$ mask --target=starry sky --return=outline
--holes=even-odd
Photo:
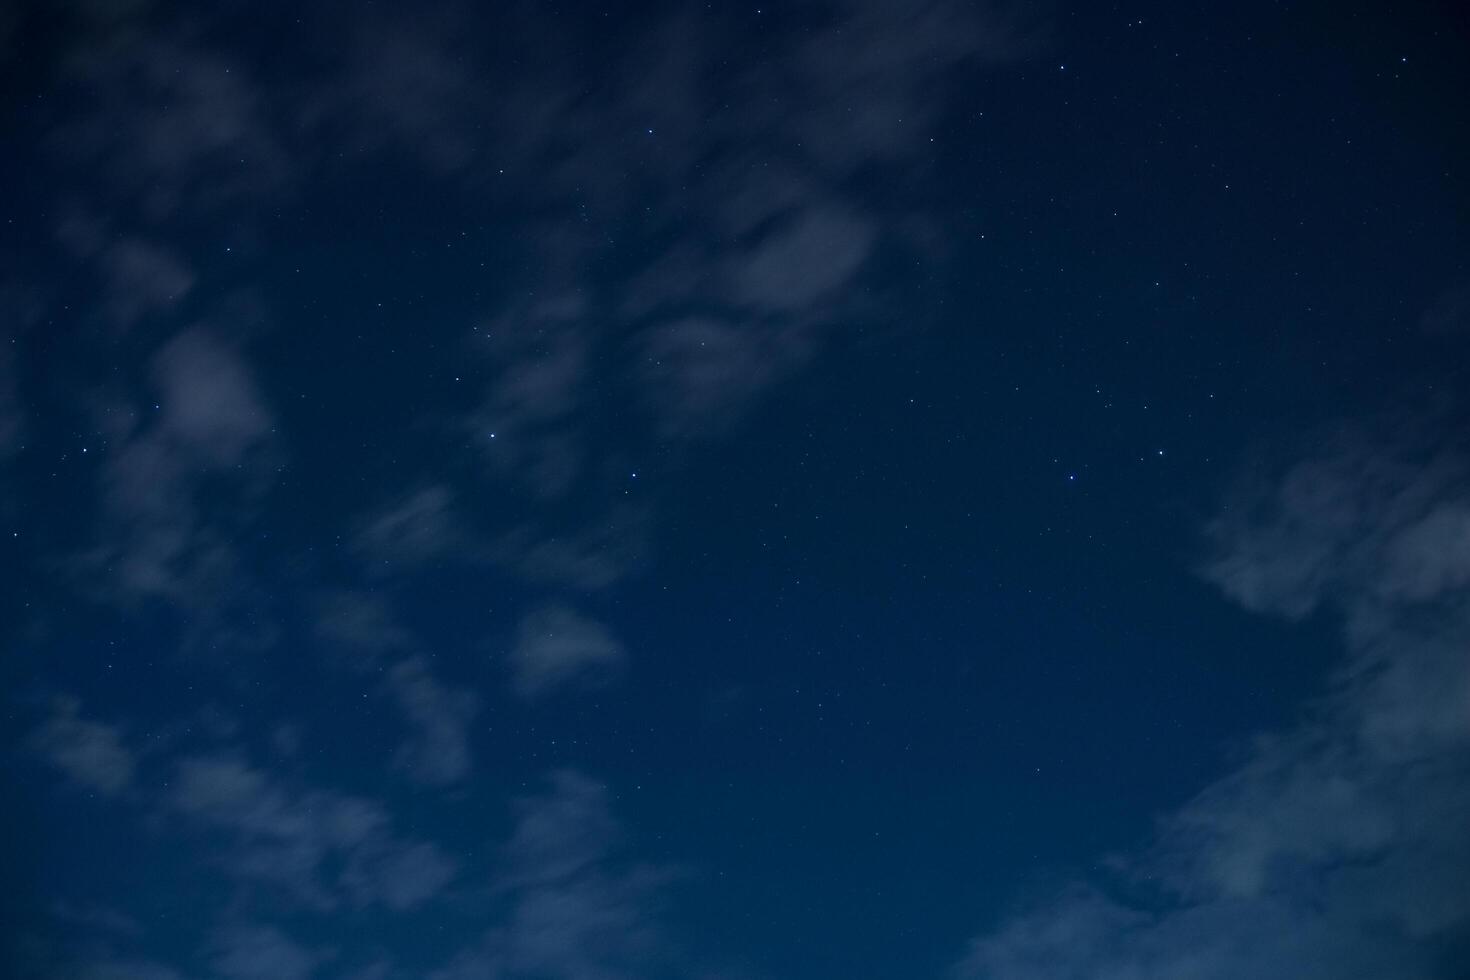
[[[1457,3],[830,0],[754,3],[461,3],[36,0],[0,8],[0,974],[18,980],[806,980],[1342,980],[1470,977],[1470,183],[1470,19]]]

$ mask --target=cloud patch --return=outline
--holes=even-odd
[[[78,786],[106,796],[117,796],[132,786],[136,764],[133,752],[127,748],[118,728],[80,716],[80,703],[75,698],[61,697],[54,702],[51,717],[32,735],[31,746],[37,754]]]
[[[463,779],[472,769],[472,757],[468,740],[468,727],[478,711],[478,698],[471,692],[452,689],[433,676],[422,658],[412,658],[396,665],[389,674],[388,683],[391,693],[413,729],[411,738],[394,753],[393,765],[417,780],[432,785],[448,785]]]
[[[514,689],[524,698],[535,698],[559,687],[596,681],[621,668],[625,655],[624,648],[605,625],[564,604],[549,604],[528,613],[521,621],[510,657]]]
[[[1436,980],[1461,975],[1454,963],[1470,946],[1470,776],[1470,557],[1464,523],[1470,500],[1470,467],[1457,449],[1428,445],[1406,450],[1357,433],[1341,434],[1329,449],[1240,494],[1210,530],[1216,551],[1203,573],[1233,599],[1253,610],[1295,618],[1328,606],[1343,620],[1346,657],[1330,688],[1295,728],[1257,737],[1243,762],[1163,820],[1146,850],[1116,860],[1117,875],[1082,882],[1020,913],[975,941],[954,975],[965,978],[1264,978],[1398,977],[1407,980]]]
[[[242,881],[271,886],[308,907],[330,911],[345,902],[357,907],[380,904],[396,911],[414,908],[440,892],[458,872],[455,863],[434,844],[397,836],[387,811],[376,801],[307,787],[295,788],[229,754],[186,757],[178,763],[167,802],[168,809],[197,831],[220,836],[215,854],[223,870]]]
[[[537,976],[579,978],[692,975],[686,969],[673,969],[679,956],[659,923],[664,888],[677,876],[671,869],[619,860],[620,831],[609,805],[607,788],[574,770],[552,772],[546,792],[516,801],[517,826],[500,853],[503,870],[498,888],[511,900],[509,917],[430,976],[435,980],[463,980],[499,976]]]

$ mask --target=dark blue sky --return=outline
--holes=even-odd
[[[0,248],[0,833],[0,974],[20,980],[1012,978],[1458,978],[1470,966],[1470,307],[1466,15],[1453,4],[1028,4],[857,0],[771,4],[196,4],[70,0],[9,6],[0,15],[4,217]]]

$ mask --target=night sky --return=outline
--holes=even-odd
[[[0,4],[0,973],[19,980],[865,980],[1453,980],[1470,977],[1470,18],[1459,4],[831,0],[753,4],[38,1]]]

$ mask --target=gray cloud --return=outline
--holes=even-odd
[[[675,970],[678,955],[659,924],[661,891],[676,875],[669,869],[616,861],[620,829],[609,807],[606,789],[576,771],[552,773],[547,793],[517,801],[517,827],[502,851],[505,873],[500,884],[512,901],[508,919],[487,932],[480,942],[460,952],[448,965],[430,975],[436,980],[452,980],[504,976],[540,976],[577,980],[610,980],[621,977],[692,975],[685,964]]]
[[[314,974],[316,966],[323,958],[290,938],[274,926],[240,922],[231,924],[218,930],[213,940],[214,953],[210,960],[216,974],[229,980],[304,980]]]
[[[1433,336],[1451,337],[1470,331],[1470,282],[1459,282],[1442,292],[1430,306],[1421,321],[1421,325],[1425,332]]]
[[[13,351],[7,349],[0,352],[0,459],[5,459],[18,450],[24,428],[23,415],[21,410]]]
[[[1464,458],[1449,449],[1400,450],[1356,434],[1344,434],[1326,452],[1292,467],[1278,480],[1244,491],[1210,530],[1218,553],[1205,567],[1205,575],[1247,608],[1296,618],[1327,605],[1343,618],[1347,655],[1327,694],[1290,730],[1258,737],[1242,763],[1164,819],[1149,849],[1119,861],[1117,878],[1081,884],[1018,915],[976,941],[956,975],[993,978],[1356,977],[1446,978],[1459,975],[1453,960],[1470,938],[1470,836],[1470,597],[1470,552],[1465,533],[1470,477]]]
[[[195,281],[194,274],[178,255],[165,247],[137,238],[128,238],[110,245],[99,259],[107,290],[104,302],[112,319],[122,327],[130,326],[140,319],[155,312],[168,310],[180,302],[190,291]]]
[[[522,618],[510,657],[514,688],[524,697],[536,697],[556,687],[595,680],[621,667],[624,659],[624,648],[603,624],[585,616],[567,605],[545,605]]]
[[[217,338],[197,329],[178,335],[157,353],[153,363],[153,379],[160,393],[163,415],[161,427],[201,458],[217,466],[233,466],[269,436],[272,419],[242,358]]]
[[[523,523],[511,528],[494,542],[492,553],[498,561],[534,583],[591,591],[611,586],[637,569],[644,561],[650,516],[646,508],[620,504],[612,508],[601,520],[580,525]]]
[[[1249,488],[1207,529],[1218,551],[1202,570],[1204,575],[1247,609],[1299,618],[1329,602],[1350,611],[1428,600],[1470,582],[1470,477],[1464,460],[1454,451],[1429,447],[1400,451],[1363,445],[1363,436],[1346,433],[1334,437],[1332,450],[1291,467],[1276,486]]]
[[[398,621],[389,602],[376,594],[331,589],[318,596],[313,610],[315,633],[332,644],[346,648],[347,655],[340,665],[355,672],[386,671],[382,690],[402,714],[409,727],[409,735],[393,754],[392,767],[421,783],[445,787],[466,777],[473,765],[469,728],[480,708],[480,698],[472,691],[456,689],[437,678],[419,639]],[[388,656],[409,655],[388,667]]]
[[[794,215],[783,227],[765,236],[758,244],[732,263],[729,276],[733,298],[739,302],[774,311],[801,310],[849,282],[869,252],[875,233],[867,222],[847,211],[833,208],[808,208]]]
[[[469,729],[480,708],[480,699],[474,691],[458,689],[437,678],[428,655],[416,635],[400,623],[387,599],[375,594],[331,589],[318,596],[313,610],[315,633],[330,644],[346,648],[340,665],[353,672],[385,671],[382,691],[403,715],[410,732],[392,756],[392,769],[428,785],[447,786],[465,778],[474,766]],[[406,655],[390,666],[388,657]]]
[[[514,832],[504,847],[506,881],[517,886],[540,884],[566,879],[598,865],[618,842],[619,830],[608,805],[606,787],[581,773],[571,770],[560,770],[549,775],[550,792],[540,796],[523,798],[514,802],[517,820]]]
[[[642,371],[647,399],[658,411],[660,428],[667,434],[684,436],[721,431],[736,421],[763,390],[787,376],[820,349],[820,332],[809,327],[730,321],[710,316],[689,317],[653,327],[644,332]]]
[[[378,595],[343,589],[331,589],[318,595],[314,604],[314,631],[319,638],[348,649],[353,657],[352,667],[366,669],[379,665],[384,655],[392,651],[414,651],[419,645],[413,634],[399,623],[388,602]]]
[[[842,173],[878,161],[896,162],[924,153],[928,130],[943,110],[944,102],[932,96],[944,74],[967,62],[993,64],[1012,61],[1035,48],[1034,28],[998,4],[957,4],[941,0],[897,1],[846,0],[828,6],[833,15],[826,29],[798,36],[789,58],[793,110],[773,118],[785,137],[801,145],[823,168]],[[756,81],[753,91],[762,94],[764,86]]]
[[[491,94],[466,52],[453,50],[453,37],[435,36],[432,15],[425,14],[420,24],[384,23],[370,12],[358,12],[346,32],[345,57],[333,77],[307,92],[297,112],[298,123],[305,130],[349,145],[357,153],[394,148],[405,152],[435,174],[460,172],[476,159],[481,141],[479,121],[489,107]]]
[[[183,300],[193,287],[196,275],[175,250],[141,234],[120,234],[109,226],[106,220],[71,206],[57,225],[57,239],[72,257],[94,263],[101,289],[99,304],[111,326],[121,332],[145,317],[169,310]]]
[[[391,693],[413,728],[414,734],[394,755],[393,764],[420,781],[435,785],[445,785],[459,781],[469,774],[472,767],[472,757],[468,741],[468,727],[478,711],[478,698],[471,692],[455,690],[435,679],[422,658],[412,658],[396,665],[389,674],[388,683]]]
[[[208,475],[227,475],[246,505],[257,499],[269,482],[268,457],[273,421],[240,355],[206,330],[192,330],[176,337],[159,351],[150,365],[158,399],[154,407],[128,410],[113,424],[119,431],[103,471],[104,543],[85,558],[81,566],[94,577],[104,595],[123,601],[154,597],[191,604],[205,597],[217,605],[221,596],[239,588],[231,531],[205,518],[196,499]],[[238,518],[252,511],[244,505],[233,512]]]
[[[412,567],[450,554],[464,541],[453,511],[453,492],[443,485],[431,485],[412,491],[383,510],[369,517],[354,535],[354,547],[371,561],[370,569],[381,574],[395,567]]]
[[[455,863],[433,844],[400,837],[393,832],[389,815],[376,801],[305,787],[294,789],[235,757],[218,755],[188,757],[179,763],[168,801],[169,809],[201,831],[221,834],[224,846],[216,852],[221,865],[237,878],[278,887],[294,899],[321,910],[335,908],[345,899],[357,907],[380,903],[392,909],[413,908],[440,892],[457,873]]]
[[[116,796],[131,786],[136,766],[134,754],[125,746],[119,728],[81,717],[79,701],[63,696],[54,702],[51,716],[34,734],[31,741],[33,749],[44,759],[80,786],[107,796]]]
[[[499,316],[483,331],[482,352],[490,356],[494,372],[484,405],[470,419],[470,432],[492,473],[547,499],[562,496],[571,488],[586,462],[586,454],[576,414],[587,397],[593,332],[587,328],[585,304],[572,297],[562,297]]]
[[[7,343],[0,344],[0,462],[5,462],[20,450],[27,429],[24,405],[22,401],[20,365],[16,342],[34,327],[44,308],[35,290],[15,281],[0,281],[0,308],[7,310],[7,319],[13,331]],[[0,484],[0,506],[6,506],[9,502],[3,494],[4,487]]]
[[[525,311],[525,299],[492,319],[499,357],[510,356],[475,422],[478,443],[498,462],[500,477],[529,481],[554,498],[596,473],[600,450],[574,414],[600,385],[632,384],[665,438],[689,439],[728,429],[768,390],[817,357],[834,329],[874,315],[872,294],[854,288],[868,255],[913,215],[860,209],[843,183],[855,171],[880,167],[896,181],[933,149],[928,139],[946,108],[945,84],[958,69],[1007,61],[1032,46],[1018,24],[984,6],[937,3],[812,3],[810,29],[783,40],[741,74],[709,71],[721,39],[706,19],[674,17],[645,31],[611,71],[619,81],[588,97],[558,73],[557,41],[546,38],[544,66],[503,100],[518,133],[499,154],[509,187],[534,179],[538,192],[611,220],[628,206],[629,188],[639,188],[640,224],[654,214],[652,258],[609,289],[584,282],[585,253],[605,244],[572,228],[544,240],[543,253],[528,260],[546,270],[535,296],[577,296],[572,312],[557,316]],[[633,334],[626,359],[608,365],[600,340],[616,332]],[[612,367],[627,372],[623,379],[604,379]]]
[[[183,975],[171,968],[159,963],[143,960],[110,959],[97,961],[77,966],[75,975],[84,980],[184,980]]]
[[[289,157],[260,82],[250,77],[249,68],[189,37],[167,37],[158,32],[110,28],[74,47],[63,66],[65,81],[85,96],[96,111],[70,120],[54,132],[49,145],[60,160],[103,182],[146,218],[157,221],[181,211],[206,211],[284,188],[290,175]]]

